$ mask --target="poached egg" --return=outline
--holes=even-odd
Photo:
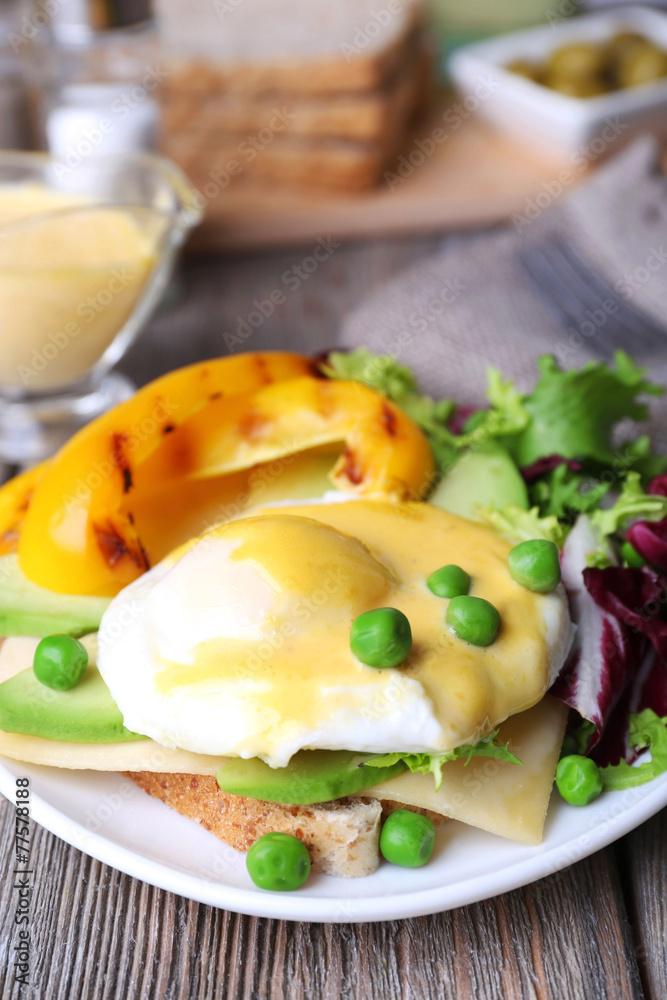
[[[544,595],[528,591],[513,581],[506,562],[511,545],[486,526],[457,517],[427,503],[397,504],[366,499],[341,503],[313,503],[260,509],[218,526],[185,544],[115,597],[101,621],[98,666],[129,728],[167,746],[204,754],[262,758],[275,767],[285,766],[299,749],[344,749],[365,752],[443,752],[486,735],[508,716],[526,710],[541,699],[565,661],[573,636],[563,588]],[[489,600],[501,614],[498,639],[487,648],[472,646],[454,635],[444,621],[448,601],[431,594],[425,582],[434,569],[455,562],[472,576],[471,594]],[[353,620],[364,611],[387,606],[401,609],[412,623],[413,645],[407,660],[397,668],[377,669],[362,664],[350,650],[349,635]]]

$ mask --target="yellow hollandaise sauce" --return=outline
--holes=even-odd
[[[182,547],[114,599],[102,622],[99,667],[129,727],[164,744],[204,753],[262,757],[280,767],[301,747],[381,751],[442,751],[479,739],[509,715],[528,709],[542,698],[569,648],[570,624],[563,590],[544,595],[528,591],[512,580],[506,562],[511,545],[487,528],[428,505],[353,501],[341,503],[272,508],[222,525]],[[501,615],[498,639],[486,648],[466,644],[449,629],[444,618],[448,602],[430,592],[425,581],[439,566],[457,563],[472,577],[470,594],[490,601]],[[400,667],[379,670],[361,663],[350,650],[350,625],[360,613],[379,607],[397,607],[411,622],[413,649]],[[137,609],[134,620],[116,628],[129,604]]]
[[[42,391],[69,385],[83,378],[104,353],[128,319],[144,289],[155,262],[157,243],[167,224],[161,214],[145,208],[125,208],[100,205],[91,198],[54,191],[44,185],[35,183],[0,186],[0,384],[30,391]]]

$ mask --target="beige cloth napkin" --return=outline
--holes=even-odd
[[[631,307],[664,330],[664,339],[651,362],[651,375],[667,382],[667,181],[658,170],[658,146],[651,137],[643,137],[598,170],[591,178],[558,199],[532,221],[472,240],[458,250],[445,250],[423,260],[394,279],[348,318],[339,338],[344,347],[365,345],[375,352],[392,354],[413,367],[423,389],[434,396],[449,396],[463,403],[478,403],[485,392],[487,366],[492,365],[514,378],[519,389],[527,390],[536,382],[535,358],[544,353],[553,353],[564,367],[576,367],[605,352],[597,337],[603,336],[603,327],[591,337],[566,324],[540,292],[520,261],[551,233],[564,234],[576,250]],[[667,428],[667,404],[654,407],[657,423]],[[667,446],[667,429],[660,435]],[[633,354],[632,341],[624,347]]]

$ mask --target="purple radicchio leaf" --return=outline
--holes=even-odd
[[[583,573],[585,586],[599,607],[630,628],[635,635],[645,635],[653,644],[661,660],[667,658],[667,621],[665,617],[665,584],[655,571],[647,567],[637,569],[626,567],[612,566],[601,569],[588,567]]]
[[[667,572],[667,518],[657,522],[637,521],[628,528],[626,536],[636,550],[646,561],[662,570]]]
[[[650,482],[647,488],[647,493],[653,495],[658,495],[667,496],[667,474],[663,474],[653,478]]]
[[[612,566],[601,569],[584,568],[582,577],[587,592],[603,614],[616,621],[625,638],[625,656],[620,660],[610,645],[605,651],[602,664],[602,678],[607,671],[608,684],[600,683],[600,689],[607,706],[601,727],[597,719],[585,714],[579,705],[577,710],[595,723],[598,729],[598,738],[591,741],[592,757],[601,765],[617,763],[620,759],[633,760],[638,754],[627,745],[628,720],[631,714],[650,708],[663,716],[667,709],[667,622],[665,618],[664,582],[653,570],[646,567],[640,569]]]
[[[561,465],[566,464],[571,471],[579,472],[582,468],[582,464],[575,460],[566,458],[557,454],[542,457],[530,464],[521,468],[520,471],[523,478],[527,485],[532,485],[538,480]]]
[[[591,745],[596,745],[628,683],[629,675],[636,671],[646,652],[647,644],[643,635],[635,631],[596,601],[585,584],[588,554],[599,549],[600,543],[587,517],[580,516],[565,543],[561,557],[562,579],[569,598],[570,612],[577,629],[570,654],[559,676],[550,691],[597,727]]]

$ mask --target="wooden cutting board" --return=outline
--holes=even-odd
[[[503,221],[516,212],[526,213],[536,195],[543,193],[540,202],[547,198],[545,184],[551,186],[567,163],[510,141],[475,116],[456,113],[457,101],[451,95],[441,100],[405,147],[404,152],[376,189],[361,193],[320,192],[305,194],[283,189],[259,188],[245,189],[240,185],[217,191],[206,200],[205,220],[195,232],[189,245],[194,250],[250,249],[310,242],[329,235],[336,239],[351,239],[486,226]],[[198,184],[211,195],[211,185]],[[583,176],[582,170],[573,179],[570,186]],[[433,137],[446,136],[437,143]],[[442,119],[449,108],[449,118]]]

